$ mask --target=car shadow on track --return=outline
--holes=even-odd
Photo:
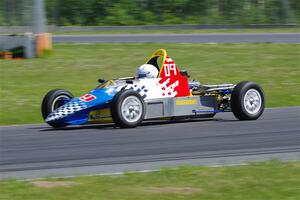
[[[116,128],[117,127],[113,124],[93,124],[89,125],[78,125],[70,126],[59,128],[54,128],[49,126],[47,127],[39,127],[40,131],[66,131],[75,130],[79,130],[84,129],[82,130],[95,129],[109,129],[111,130]],[[34,128],[37,129],[39,128]]]
[[[139,126],[136,128],[141,128],[149,126],[172,125],[172,124],[198,122],[204,122],[202,123],[209,122],[219,122],[217,123],[224,122],[229,122],[238,121],[235,119],[230,119],[210,118],[199,118],[197,119],[188,119],[168,120],[153,120],[145,121]],[[43,127],[35,127],[30,129],[40,129],[40,131],[63,131],[80,130],[97,129],[97,130],[101,129],[106,130],[118,130],[121,128],[112,123],[109,124],[99,124],[83,125],[77,126],[79,125],[74,126],[70,126],[61,128]]]

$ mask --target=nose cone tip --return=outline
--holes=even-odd
[[[66,110],[62,108],[58,108],[58,109],[49,114],[45,120],[46,122],[50,122],[54,121],[59,120],[71,114],[71,113],[66,112],[63,110]]]
[[[56,116],[51,114],[53,114],[52,112],[45,120],[45,122],[51,122],[59,119],[63,117]]]
[[[51,113],[49,114],[45,120],[46,122],[50,122],[63,119],[64,118],[74,114],[75,113],[83,110],[89,107],[88,106],[88,105],[83,102],[76,99],[76,100],[70,102],[62,106],[55,110]]]

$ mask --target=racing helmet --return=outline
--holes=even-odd
[[[155,78],[157,77],[159,72],[158,73],[158,69],[153,65],[149,64],[145,64],[141,65],[137,70],[136,75],[137,78]]]

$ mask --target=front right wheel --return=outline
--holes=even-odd
[[[256,83],[247,81],[243,81],[236,85],[234,89],[233,90],[231,97],[231,107],[232,111],[236,118],[240,120],[255,120],[259,118],[263,112],[264,110],[265,104],[265,100],[264,93],[261,87]]]
[[[132,90],[124,90],[116,94],[111,103],[111,113],[113,121],[119,126],[123,128],[132,128],[138,126],[143,120],[145,115],[146,109],[145,103],[141,96],[136,92]]]

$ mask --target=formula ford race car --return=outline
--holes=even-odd
[[[41,109],[43,117],[48,124],[54,127],[63,127],[69,125],[76,125],[113,122],[118,126],[125,128],[131,128],[140,125],[142,121],[152,119],[173,119],[211,117],[220,112],[232,112],[240,120],[255,120],[259,118],[263,112],[265,103],[264,93],[261,87],[254,82],[244,81],[237,84],[203,85],[194,80],[189,81],[187,71],[179,71],[172,58],[168,56],[164,48],[154,52],[146,62],[145,66],[154,66],[157,74],[151,77],[147,77],[147,69],[144,75],[142,72],[135,77],[129,77],[105,81],[99,78],[100,85],[88,93],[80,97],[74,97],[70,92],[59,89],[52,90],[47,93],[43,100]]]

